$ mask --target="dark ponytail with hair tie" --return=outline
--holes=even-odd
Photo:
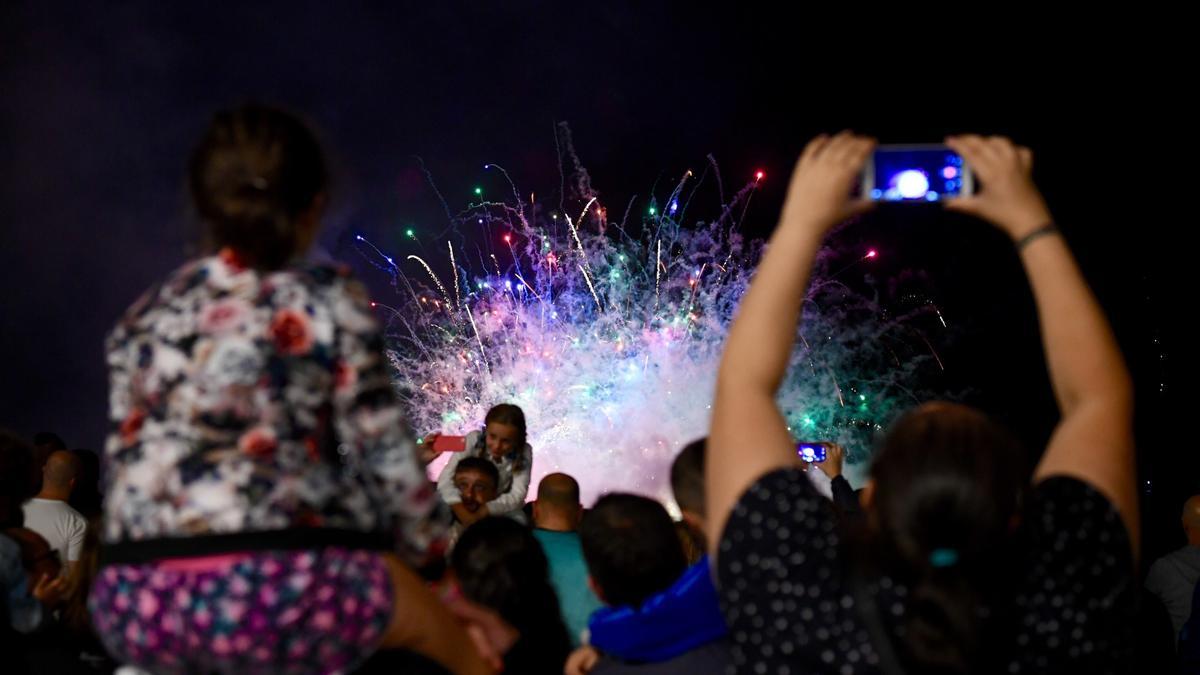
[[[189,165],[189,186],[197,212],[208,228],[208,239],[217,248],[228,247],[249,264],[259,269],[276,269],[284,266],[298,254],[303,240],[297,221],[326,189],[327,173],[325,158],[315,135],[297,118],[281,110],[259,105],[249,105],[236,109],[217,113],[191,158]]]
[[[1006,623],[998,619],[1011,602],[1015,549],[1010,526],[1028,478],[1024,453],[1013,437],[981,413],[961,405],[940,403],[925,405],[897,420],[874,457],[871,472],[875,485],[871,510],[876,523],[872,530],[874,564],[908,590],[901,626],[903,638],[892,643],[905,672],[950,674],[992,672],[1003,660]]]

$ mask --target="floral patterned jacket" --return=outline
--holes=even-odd
[[[342,270],[314,266],[262,272],[244,267],[230,250],[188,263],[132,306],[108,337],[107,354],[110,376],[110,430],[105,449],[105,543],[112,544],[171,538],[316,528],[390,535],[407,559],[421,561],[444,542],[446,515],[420,464],[395,396],[383,348],[383,339],[363,287]]]

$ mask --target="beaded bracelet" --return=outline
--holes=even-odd
[[[1053,222],[1040,227],[1021,238],[1016,244],[1018,251],[1023,251],[1029,244],[1038,239],[1045,236],[1059,233],[1059,230]]]

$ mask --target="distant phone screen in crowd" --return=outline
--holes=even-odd
[[[797,446],[797,450],[798,454],[803,461],[811,463],[816,462],[824,462],[827,456],[826,449],[823,445],[819,444],[803,443]]]
[[[974,194],[974,177],[961,157],[944,145],[884,145],[877,148],[864,168],[860,188],[860,195],[875,201],[896,202],[934,202],[953,197]]]

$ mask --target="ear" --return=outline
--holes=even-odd
[[[593,577],[589,574],[587,578],[588,587],[601,602],[607,605],[608,604],[601,589],[595,581]]]
[[[540,518],[538,501],[536,500],[532,502],[532,513],[535,524]]]
[[[583,517],[584,511],[582,504],[576,504],[577,509],[575,513],[574,524],[577,528],[581,522]]]

